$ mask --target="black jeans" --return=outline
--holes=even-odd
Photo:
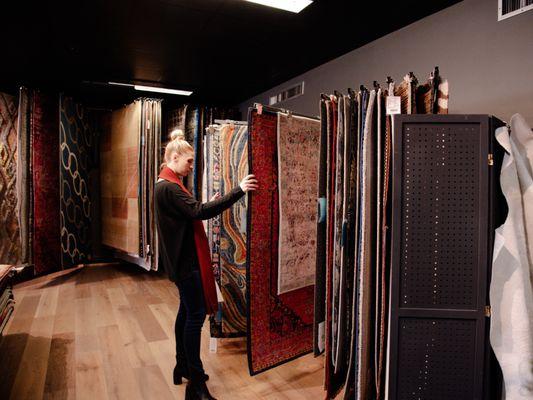
[[[175,325],[176,351],[177,364],[182,368],[186,367],[191,377],[198,377],[203,376],[204,370],[200,356],[201,330],[206,317],[206,311],[202,283],[199,271],[193,271],[192,276],[182,281],[176,283],[179,291],[180,303]],[[185,360],[187,365],[182,365]]]

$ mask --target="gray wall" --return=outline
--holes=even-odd
[[[466,0],[460,3],[412,24],[307,72],[268,91],[251,98],[240,105],[243,116],[247,115],[247,108],[255,102],[267,104],[270,96],[301,80],[305,80],[305,94],[297,98],[280,103],[280,107],[308,115],[317,115],[320,92],[331,93],[335,89],[345,92],[347,87],[358,88],[361,83],[370,87],[374,79],[383,84],[388,74],[398,82],[411,70],[423,83],[434,66],[439,65],[442,76],[448,79],[450,84],[450,113],[463,113],[492,114],[508,121],[513,113],[521,113],[533,127],[533,10],[500,22],[497,21],[497,0]]]

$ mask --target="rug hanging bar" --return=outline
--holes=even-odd
[[[248,125],[248,122],[246,121],[238,121],[227,119],[215,119],[214,122],[216,124],[225,124],[244,125]]]
[[[310,116],[294,112],[286,109],[275,107],[263,105],[260,103],[254,103],[253,108],[256,108],[261,107],[263,111],[265,111],[275,113],[281,113],[299,117],[311,119],[315,120],[319,120],[321,119],[315,116]]]

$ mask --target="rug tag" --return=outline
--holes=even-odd
[[[217,353],[217,348],[218,342],[217,338],[210,337],[210,342],[209,349],[210,353]]]
[[[218,282],[215,281],[216,290],[217,298],[218,303],[223,303],[224,301],[224,299],[221,291]]]
[[[401,97],[399,96],[387,96],[386,99],[386,114],[388,115],[401,114]]]
[[[320,352],[323,352],[325,348],[325,323],[324,321],[318,324],[318,347]]]
[[[246,234],[247,232],[247,213],[245,209],[243,209],[241,210],[240,219],[241,222],[240,227],[240,233],[242,234]]]
[[[326,198],[322,197],[318,199],[318,223],[321,223],[326,221],[327,211],[327,202]]]

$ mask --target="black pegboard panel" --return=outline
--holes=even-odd
[[[468,400],[489,398],[485,389],[488,358],[488,325],[485,313],[491,259],[493,220],[494,165],[489,162],[493,149],[494,126],[500,123],[488,116],[420,115],[401,115],[394,118],[393,152],[393,185],[391,271],[391,344],[389,362],[389,399],[401,399],[436,400],[441,399]]]
[[[477,250],[479,246],[479,191],[478,168],[480,160],[480,145],[479,124],[413,124],[405,123],[403,127],[402,178],[403,205],[402,216],[401,299],[403,307],[476,309],[477,285],[477,269],[472,267],[476,262]]]
[[[475,320],[467,320],[429,319],[401,318],[399,324],[399,350],[398,399],[426,399],[439,400],[462,399],[473,399],[475,376],[474,370],[476,326]]]

